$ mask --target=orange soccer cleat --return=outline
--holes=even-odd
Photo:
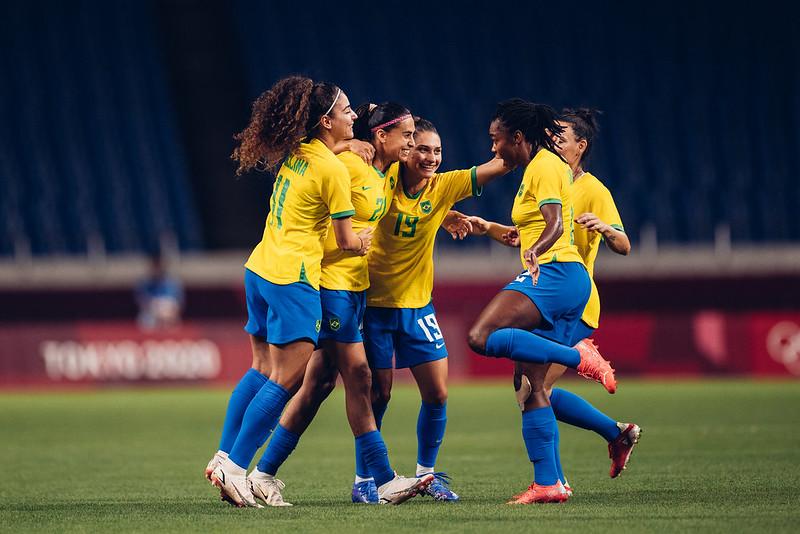
[[[557,483],[549,486],[539,485],[535,483],[531,484],[526,491],[514,497],[506,504],[522,504],[545,503],[558,503],[565,502],[569,497],[565,488],[561,482],[557,480]]]
[[[611,478],[617,478],[627,466],[634,446],[638,443],[642,429],[637,425],[633,424],[617,423],[621,430],[620,435],[608,444],[609,457],[611,460],[611,466],[609,474]]]
[[[573,347],[579,352],[581,361],[577,368],[578,374],[588,379],[592,379],[602,384],[609,393],[615,393],[617,384],[614,374],[614,370],[611,366],[610,362],[605,360],[600,354],[597,347],[592,340],[587,338],[582,340]]]

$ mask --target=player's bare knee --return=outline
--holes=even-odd
[[[336,378],[334,377],[322,381],[315,386],[314,400],[320,404],[332,393],[335,388],[336,384]]]
[[[366,385],[368,391],[372,388],[372,373],[370,369],[368,364],[365,362],[352,367],[350,373],[354,381],[358,383]]]
[[[448,397],[448,392],[446,387],[442,387],[428,392],[424,395],[423,400],[425,403],[435,405],[443,405],[447,403]]]
[[[374,402],[382,404],[388,404],[391,398],[391,384],[379,384],[377,388],[373,388],[374,396]]]
[[[484,355],[486,354],[486,343],[489,333],[487,329],[478,324],[472,326],[468,334],[468,338],[467,340],[470,347],[476,353]]]

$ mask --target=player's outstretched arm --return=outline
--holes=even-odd
[[[464,239],[467,235],[482,236],[487,236],[507,246],[518,247],[519,245],[518,233],[516,227],[489,221],[477,216],[469,216],[455,210],[450,210],[445,218],[442,227],[455,239]]]
[[[626,255],[630,254],[631,246],[630,241],[625,232],[617,229],[606,223],[593,213],[589,212],[579,215],[574,221],[579,224],[587,230],[601,233],[608,248],[617,254]]]
[[[476,167],[476,181],[478,186],[481,187],[491,181],[512,171],[513,169],[505,164],[504,160],[496,156],[495,158]]]

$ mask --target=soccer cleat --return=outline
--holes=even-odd
[[[265,506],[280,507],[292,506],[292,504],[284,501],[281,493],[285,486],[283,482],[273,476],[254,470],[247,478],[250,490],[254,497],[264,502]]]
[[[380,500],[374,478],[360,482],[354,482],[351,497],[353,503],[374,504],[378,504]]]
[[[263,508],[263,506],[256,502],[254,497],[250,489],[246,474],[242,475],[231,474],[230,470],[224,469],[224,463],[214,469],[211,476],[211,481],[213,485],[220,489],[220,493],[221,499],[237,507],[248,507]]]
[[[379,504],[390,504],[399,505],[423,491],[430,485],[434,478],[433,474],[428,474],[418,478],[408,478],[397,475],[391,480],[378,488],[379,500]]]
[[[529,486],[526,491],[514,497],[506,504],[513,504],[554,503],[558,503],[565,502],[569,497],[565,488],[561,482],[557,480],[556,484],[545,486],[534,483]]]
[[[573,493],[573,491],[571,487],[568,482],[565,482],[563,485],[565,492],[566,493],[568,497],[572,497]]]
[[[520,410],[524,412],[524,407],[526,402],[530,396],[532,392],[532,387],[530,381],[527,376],[521,374],[520,383],[520,387],[515,391],[517,403],[518,403]]]
[[[209,461],[205,470],[205,476],[207,480],[211,483],[211,475],[215,468],[221,464],[223,460],[227,459],[228,454],[220,450],[214,454],[214,455],[210,461]]]
[[[578,374],[586,378],[594,380],[602,384],[609,393],[615,393],[617,384],[614,374],[614,369],[611,367],[610,362],[605,360],[600,354],[597,347],[592,340],[587,338],[582,340],[573,347],[578,350],[580,357],[580,362],[577,368]]]
[[[608,444],[609,457],[611,460],[611,466],[609,474],[611,478],[615,478],[620,475],[622,471],[626,469],[628,463],[634,446],[638,443],[642,430],[637,424],[616,423],[621,431],[619,435]]]
[[[455,502],[459,500],[459,496],[449,488],[450,478],[446,473],[442,472],[433,473],[434,478],[428,487],[420,491],[419,494],[433,497],[434,500],[441,501]]]

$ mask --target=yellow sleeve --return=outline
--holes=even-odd
[[[436,175],[441,189],[441,200],[446,203],[454,204],[459,201],[472,196],[479,197],[482,193],[482,187],[477,186],[477,167],[472,167],[471,169],[463,170],[450,171]]]
[[[596,198],[596,206],[593,206],[594,212],[601,220],[615,229],[624,232],[624,228],[617,208],[610,192],[606,187],[602,187]]]
[[[334,219],[352,216],[355,212],[351,199],[350,184],[350,177],[344,164],[335,165],[331,165],[329,170],[321,178],[321,192],[323,201],[328,207],[331,218]]]
[[[563,204],[562,193],[562,180],[557,168],[553,165],[546,164],[542,164],[532,176],[530,187],[530,192],[535,199],[539,208],[546,204]]]

